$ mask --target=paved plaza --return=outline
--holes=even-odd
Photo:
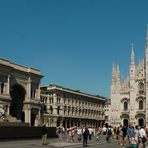
[[[42,145],[41,143],[41,139],[29,140],[21,140],[5,141],[1,141],[0,144],[0,148],[83,148],[82,141],[78,142],[78,141],[71,142],[67,142],[65,138],[61,140],[60,140],[56,138],[53,139],[51,138],[47,140],[49,141],[48,145]],[[90,142],[88,139],[88,147],[95,148],[99,148],[97,147],[102,148],[128,148],[126,147],[121,146],[123,147],[121,147],[118,143],[118,141],[114,140],[110,141],[112,142],[107,142],[104,140],[102,140],[99,142],[98,143],[94,137]],[[148,146],[145,147],[148,148]]]

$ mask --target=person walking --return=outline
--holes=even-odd
[[[44,124],[42,128],[42,145],[47,145],[47,136],[48,130],[45,124]]]
[[[110,125],[107,130],[106,139],[106,141],[110,142],[112,135],[112,127]]]
[[[100,127],[96,129],[96,140],[99,141],[100,141],[100,137],[102,129]]]
[[[132,125],[128,125],[130,126],[127,128],[127,133],[129,145],[131,144],[131,142],[135,135],[135,131],[133,126],[132,128]]]
[[[145,148],[145,143],[147,140],[146,132],[143,126],[142,126],[139,131],[140,141],[142,145],[140,146],[143,148]]]
[[[85,130],[83,134],[83,147],[88,146],[87,143],[89,132],[89,131],[87,127],[85,127]]]
[[[77,131],[77,135],[78,141],[81,141],[82,137],[82,133],[83,135],[82,131],[82,127],[78,127]]]
[[[123,142],[123,145],[126,145],[127,143],[126,139],[127,141],[126,137],[127,139],[127,125],[124,125],[122,129],[123,134],[122,138]]]

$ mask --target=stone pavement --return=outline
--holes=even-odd
[[[11,140],[7,141],[0,141],[0,148],[83,148],[82,143],[82,141],[78,142],[77,140],[73,142],[67,142],[65,138],[61,140],[60,140],[56,138],[52,139],[51,137],[49,140],[48,138],[48,143],[50,144],[46,145],[42,145],[41,143],[41,139],[27,140],[17,140],[9,141]],[[88,147],[95,148],[99,148],[97,147],[102,148],[128,148],[126,147],[121,147],[118,143],[117,141],[105,142],[107,141],[102,141],[98,143],[94,137],[90,142],[88,139]],[[148,146],[145,147],[148,148]]]

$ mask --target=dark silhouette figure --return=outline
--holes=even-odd
[[[89,131],[87,127],[86,127],[84,132],[83,135],[83,147],[87,146],[87,141],[89,133]]]
[[[44,124],[42,128],[42,145],[47,145],[47,136],[48,130],[45,124]]]

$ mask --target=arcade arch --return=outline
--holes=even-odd
[[[41,75],[40,70],[29,67],[24,66],[22,65],[16,64],[5,59],[0,59],[0,72],[1,70],[0,77],[0,96],[1,94],[0,100],[2,103],[4,107],[5,111],[8,116],[7,117],[7,121],[10,122],[17,122],[20,120],[25,123],[31,125],[35,125],[35,119],[38,126],[41,120],[40,117],[41,117],[40,112],[41,108],[40,101],[40,81],[43,76]]]
[[[24,121],[24,116],[23,107],[23,103],[25,99],[25,94],[26,94],[25,90],[21,85],[17,84],[16,84],[12,86],[10,90],[10,95],[12,99],[10,105],[10,115],[12,115],[12,116],[17,118],[19,120]]]
[[[138,125],[141,126],[139,127],[144,126],[144,119],[143,118],[139,118],[138,123]]]

